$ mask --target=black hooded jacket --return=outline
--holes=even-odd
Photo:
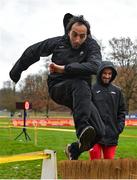
[[[69,38],[66,33],[65,35],[47,39],[41,42],[35,44],[27,48],[19,59],[15,64],[12,69],[11,68],[10,75],[11,79],[15,82],[18,82],[20,78],[22,71],[26,70],[31,65],[36,62],[40,60],[40,56],[41,57],[52,55],[52,62],[53,62],[59,65],[65,65],[65,72],[61,74],[59,73],[51,73],[48,78],[48,84],[49,88],[58,83],[67,79],[78,78],[87,81],[89,84],[91,81],[90,75],[95,74],[96,74],[102,58],[101,55],[100,48],[96,41],[93,39],[89,37],[86,40],[81,46],[79,49],[73,49],[69,41]],[[68,13],[64,16],[63,22],[65,31],[68,22],[73,15],[72,15]]]
[[[105,125],[105,135],[99,143],[103,145],[109,146],[112,145],[117,145],[118,143],[119,134],[123,131],[125,124],[125,119],[126,109],[123,95],[120,88],[116,86],[111,83],[115,78],[117,74],[116,70],[111,62],[107,61],[102,61],[102,63],[98,71],[97,77],[97,81],[95,85],[93,85],[92,89],[93,97],[93,101],[96,106]],[[112,68],[112,77],[110,82],[107,86],[102,84],[101,79],[101,75],[104,68]]]

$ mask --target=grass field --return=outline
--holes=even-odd
[[[58,163],[61,160],[66,160],[66,158],[64,152],[64,148],[68,142],[69,143],[70,143],[76,140],[75,132],[71,132],[55,130],[54,131],[47,128],[40,128],[36,130],[35,131],[33,127],[26,130],[31,139],[31,141],[26,141],[23,133],[16,141],[15,138],[21,133],[22,129],[20,128],[6,127],[9,126],[10,119],[4,119],[0,118],[0,156],[12,155],[31,152],[40,151],[45,149],[49,149],[54,150],[57,152],[57,159]],[[32,161],[26,161],[2,164],[0,164],[0,178],[3,179],[40,179],[41,174],[41,170],[42,160],[36,160]],[[137,127],[126,127],[124,131],[121,135],[119,141],[119,145],[117,149],[116,158],[137,158]],[[88,153],[86,152],[81,155],[80,159],[87,160],[88,158]],[[35,138],[37,133],[37,143]],[[71,128],[61,127],[64,128],[69,129]],[[72,126],[71,129],[73,129]]]

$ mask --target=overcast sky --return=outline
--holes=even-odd
[[[137,39],[137,0],[0,0],[0,89],[5,81],[9,80],[9,72],[12,67],[27,47],[35,43],[43,40],[47,38],[56,36],[64,34],[63,24],[62,20],[65,13],[71,13],[75,15],[83,15],[89,22],[91,26],[91,32],[97,39],[102,41],[105,45],[110,39],[114,37],[118,38],[123,37],[129,37],[133,39]],[[39,61],[30,67],[27,71],[23,72],[21,79],[23,79],[27,75],[31,73],[35,73],[42,69],[43,69],[43,61]]]

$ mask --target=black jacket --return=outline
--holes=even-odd
[[[62,74],[56,73],[49,74],[48,81],[49,88],[53,86],[55,84],[69,78],[78,78],[83,79],[89,82],[90,82],[90,75],[95,74],[96,74],[101,61],[101,57],[100,48],[96,41],[95,40],[91,38],[87,38],[87,39],[82,45],[79,49],[72,49],[68,38],[67,35],[63,35],[65,36],[62,36],[51,38],[35,44],[27,48],[19,59],[13,67],[11,71],[10,70],[10,75],[11,79],[15,82],[19,82],[18,81],[20,78],[22,71],[26,70],[29,66],[38,61],[39,61],[40,57],[52,55],[52,62],[54,62],[59,65],[65,65],[65,73]]]
[[[112,63],[107,61],[103,61],[102,64],[99,69],[97,76],[97,82],[95,85],[94,84],[92,89],[93,97],[93,101],[96,106],[105,125],[105,135],[99,143],[107,146],[112,145],[117,145],[118,143],[119,134],[122,132],[125,124],[125,119],[126,109],[124,101],[123,95],[120,88],[112,84],[111,83],[115,78],[117,73]],[[101,75],[104,68],[105,68],[108,67],[112,68],[113,72],[112,77],[110,84],[106,86],[103,85],[101,81]]]

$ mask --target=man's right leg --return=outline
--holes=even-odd
[[[100,144],[95,144],[92,149],[89,150],[89,152],[90,160],[97,159],[101,159],[101,155],[102,147]]]
[[[91,115],[90,111],[91,111],[90,107],[91,99],[91,91],[89,86],[88,83],[83,80],[75,79],[72,80],[67,80],[63,82],[59,83],[52,88],[50,94],[52,99],[59,104],[61,104],[69,107],[72,109],[74,120],[76,132],[78,138],[80,143],[79,144],[81,151],[88,150],[91,148],[91,143],[92,145],[95,138],[95,131],[91,124],[89,123],[90,121]]]
[[[67,145],[65,149],[65,153],[68,159],[71,160],[77,160],[82,152],[80,152],[79,145],[79,143],[78,142],[74,142],[72,143]]]

